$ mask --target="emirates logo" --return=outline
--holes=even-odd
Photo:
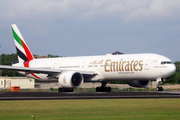
[[[67,84],[66,83],[66,75],[63,79],[63,83]]]

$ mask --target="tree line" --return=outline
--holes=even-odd
[[[0,64],[5,65],[13,65],[11,64],[16,63],[18,62],[18,58],[16,53],[11,53],[13,54],[1,54],[0,57]],[[180,83],[180,61],[176,61],[174,64],[176,65],[176,70],[172,75],[165,79],[167,80],[162,83],[171,83],[176,84]],[[24,76],[14,71],[8,70],[2,70],[4,71],[0,71],[0,77],[1,75],[4,76]],[[127,82],[121,81],[114,81],[110,83],[122,84]],[[60,56],[48,54],[47,57],[49,58],[60,57]],[[35,55],[33,56],[37,56],[39,55]]]

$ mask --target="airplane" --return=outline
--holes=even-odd
[[[41,81],[58,81],[61,87],[58,90],[58,92],[73,92],[75,88],[81,87],[84,82],[100,82],[102,85],[96,88],[96,92],[111,92],[111,87],[107,87],[107,82],[112,81],[126,81],[130,86],[137,87],[145,87],[149,84],[151,80],[156,80],[157,87],[156,90],[161,91],[163,90],[162,86],[162,79],[163,79],[171,75],[175,72],[176,68],[169,58],[158,54],[149,53],[133,54],[128,54],[114,55],[110,54],[98,56],[88,56],[70,57],[48,58],[39,59],[35,59],[30,51],[30,50],[20,32],[16,24],[12,24],[11,26],[17,53],[19,63],[12,64],[12,66],[0,65],[0,69],[14,70],[24,75],[35,79]]]

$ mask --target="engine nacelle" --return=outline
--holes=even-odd
[[[132,80],[134,81],[130,81],[126,82],[129,83],[127,84],[133,87],[146,87],[149,83],[150,81],[136,80]]]
[[[68,88],[76,88],[80,87],[83,83],[84,82],[84,78],[83,78],[82,74],[78,73],[80,72],[71,71],[68,71],[61,73],[58,80],[60,85],[63,87]]]

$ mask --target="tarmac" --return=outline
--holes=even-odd
[[[142,99],[159,98],[180,98],[180,93],[179,91],[173,92],[174,91],[168,92],[163,91],[160,91],[156,92],[66,92],[62,93],[56,92],[0,92],[0,101],[11,100],[57,100],[80,99]]]
[[[61,87],[59,83],[57,82],[53,82],[55,83],[37,83],[35,84],[35,88],[44,89],[57,88]],[[120,89],[131,88],[135,88],[137,87],[132,87],[127,84],[107,84],[108,87]],[[84,84],[80,87],[83,88],[95,88],[101,86],[101,83],[82,83]],[[173,85],[163,85],[161,86],[165,89],[180,89],[180,84],[177,84]],[[155,88],[157,87],[154,81],[153,80],[152,84],[150,84],[146,87],[151,88]]]

